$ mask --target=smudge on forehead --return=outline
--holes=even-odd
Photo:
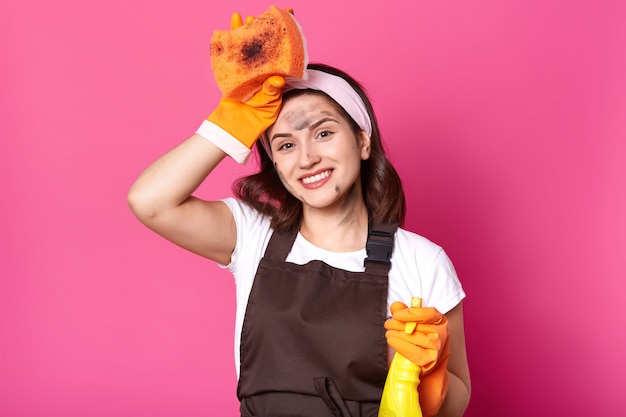
[[[288,112],[285,118],[285,123],[292,129],[298,131],[306,128],[310,123],[309,119],[307,117],[309,113],[305,109],[300,107]]]
[[[328,110],[328,104],[326,100],[320,98],[316,98],[311,102],[303,102],[296,99],[288,101],[283,107],[278,117],[276,125],[285,128],[291,129],[295,131],[299,131],[305,129],[315,121],[315,118],[322,114],[331,114]]]

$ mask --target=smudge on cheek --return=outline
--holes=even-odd
[[[338,193],[340,192],[340,188],[337,184],[335,187],[335,192]]]

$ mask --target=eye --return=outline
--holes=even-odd
[[[278,146],[277,150],[279,151],[283,150],[287,150],[292,148],[295,146],[294,144],[290,142],[286,142]]]
[[[316,136],[316,138],[322,139],[327,138],[331,135],[332,135],[332,132],[329,130],[323,130],[319,132],[318,132]]]

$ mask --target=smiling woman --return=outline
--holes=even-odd
[[[259,154],[261,166],[261,171],[238,182],[235,187],[237,195],[262,213],[271,217],[273,229],[287,229],[299,227],[301,222],[302,208],[298,196],[277,185],[279,181],[276,165],[285,160],[279,155],[294,147],[294,134],[290,133],[290,123],[296,132],[310,125],[310,129],[321,123],[326,123],[323,127],[333,123],[335,128],[342,126],[341,137],[345,137],[347,127],[353,138],[351,145],[365,147],[361,152],[368,153],[360,156],[360,183],[366,191],[363,197],[366,202],[367,210],[375,221],[401,224],[404,220],[405,212],[404,194],[399,176],[385,155],[372,107],[362,88],[357,81],[338,69],[323,64],[310,64],[307,81],[291,79],[284,89],[283,106],[276,124],[261,136]],[[321,129],[320,138],[311,143],[323,143],[336,133],[330,129]],[[315,120],[309,120],[316,111],[320,116]],[[289,104],[295,97],[301,105]],[[319,146],[302,156],[310,156]],[[279,130],[286,125],[285,132]]]
[[[423,415],[462,416],[470,398],[470,381],[465,346],[462,305],[465,294],[451,262],[443,249],[423,237],[402,228],[406,208],[400,177],[386,157],[371,104],[358,82],[337,68],[310,64],[305,81],[271,75],[260,90],[245,103],[224,99],[193,136],[153,163],[137,180],[129,192],[130,207],[144,224],[178,245],[227,267],[237,282],[235,353],[241,416],[301,415],[306,416],[377,416],[391,356],[397,351],[420,368],[418,392]],[[256,137],[261,170],[235,183],[236,198],[205,202],[191,195],[227,155],[245,162],[250,151],[243,143],[254,143]],[[422,298],[424,307],[407,307],[413,297]]]
[[[295,90],[297,94],[292,94],[284,100],[280,115],[273,127],[268,130],[271,152],[276,172],[286,190],[304,204],[303,211],[308,213],[313,210],[327,210],[334,205],[346,205],[361,213],[367,222],[367,209],[361,192],[360,169],[361,161],[370,158],[370,137],[353,129],[347,115],[323,93],[310,93],[306,90]],[[354,199],[353,203],[345,201],[346,198]]]

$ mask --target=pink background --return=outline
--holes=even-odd
[[[622,1],[522,0],[364,2],[331,0],[276,2],[277,6],[293,6],[307,37],[311,59],[340,66],[360,79],[370,91],[392,158],[404,179],[409,205],[408,227],[444,246],[455,263],[468,295],[465,305],[468,350],[474,390],[467,416],[617,415],[625,413],[625,317],[621,293],[626,290],[626,5]],[[238,416],[232,353],[234,285],[230,276],[215,265],[169,244],[140,225],[126,206],[126,193],[132,181],[152,160],[191,134],[219,99],[210,70],[208,47],[212,30],[228,28],[231,11],[257,15],[271,4],[255,1],[164,0],[54,1],[23,0],[0,3],[0,168],[2,249],[0,267],[0,416]],[[228,195],[231,180],[252,168],[227,161],[215,172],[216,187],[203,187],[199,194],[210,199]]]

